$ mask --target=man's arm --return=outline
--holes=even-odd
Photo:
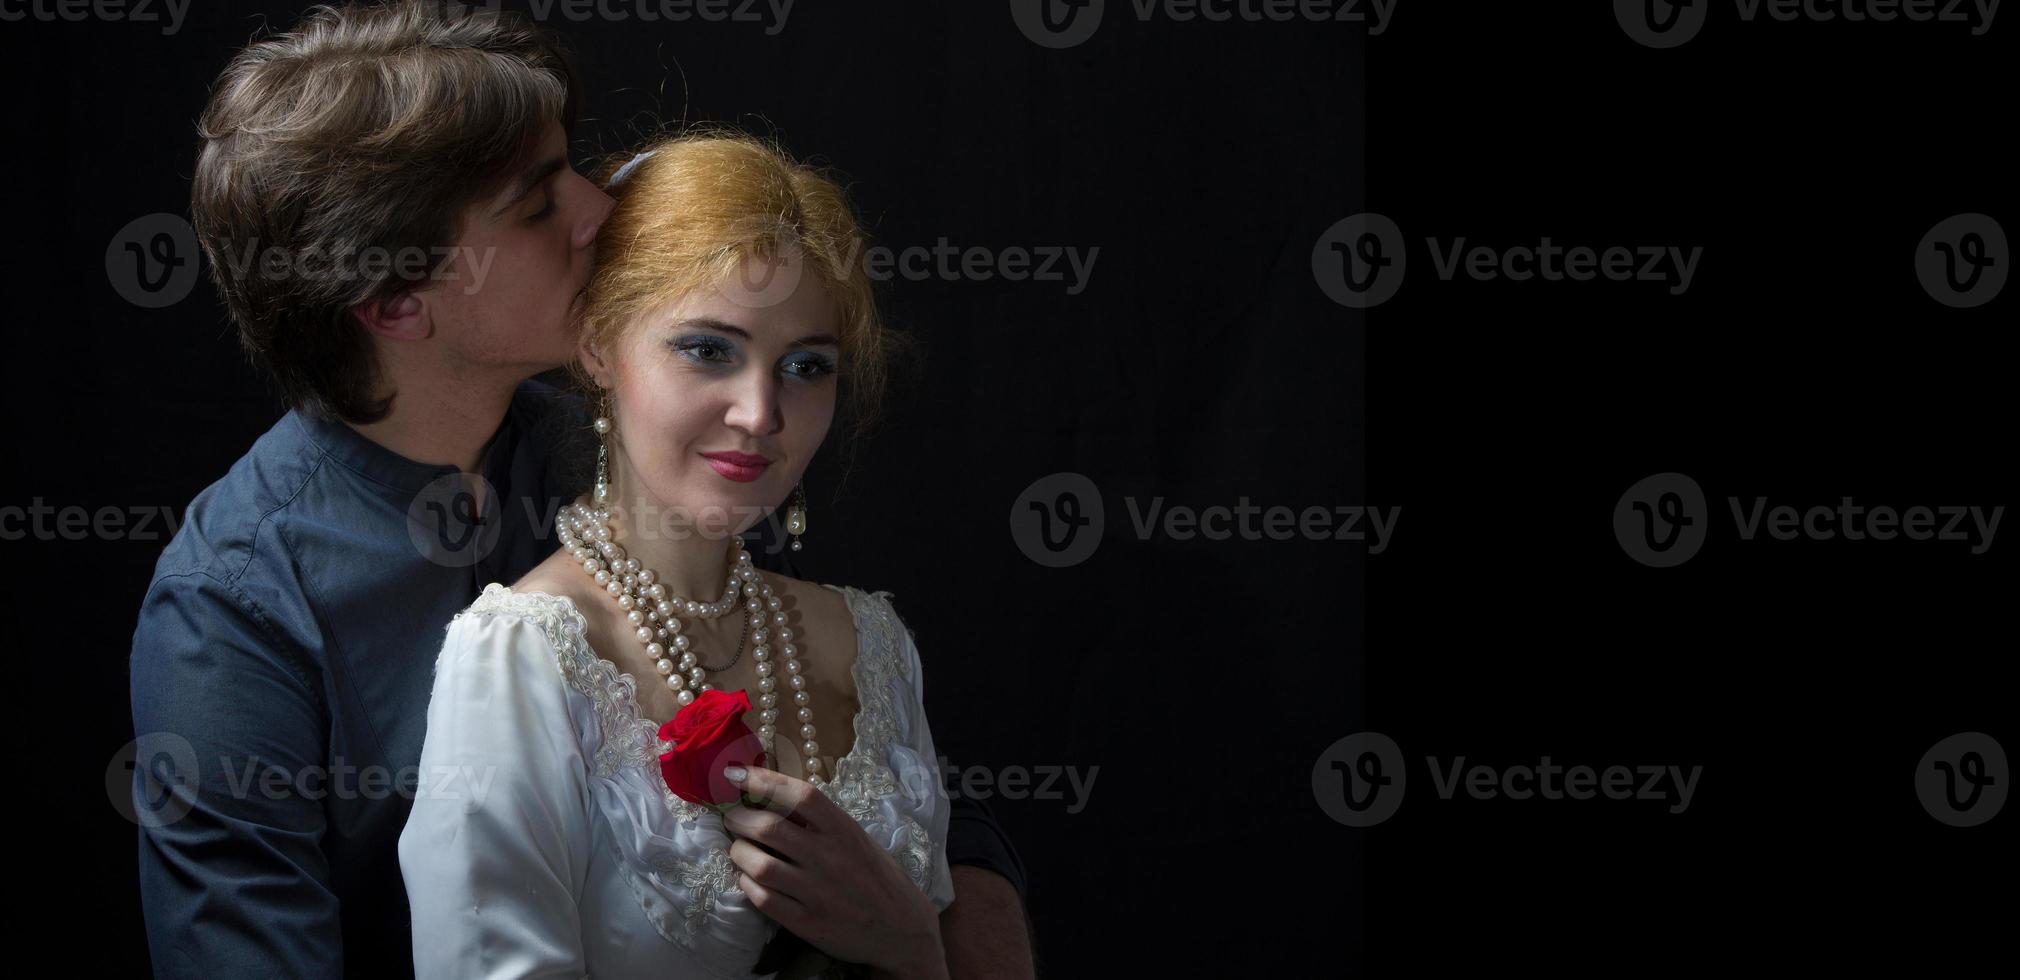
[[[950,976],[955,980],[1028,980],[1035,977],[1034,943],[1023,903],[1025,879],[1022,861],[985,804],[964,796],[952,793],[948,849],[956,900],[940,914],[942,941]]]
[[[955,865],[952,870],[957,900],[941,913],[942,940],[950,977],[954,980],[1027,980],[1035,977],[1031,937],[1021,898],[1007,879],[993,871],[975,865]]]
[[[200,573],[165,577],[151,588],[140,612],[131,661],[131,707],[137,746],[133,786],[142,906],[155,976],[197,978],[251,976],[342,977],[344,966],[338,903],[320,841],[326,826],[321,804],[294,789],[305,771],[320,771],[327,721],[309,665],[275,636],[252,605],[230,586]],[[270,767],[287,775],[286,787],[261,781]]]

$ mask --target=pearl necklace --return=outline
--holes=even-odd
[[[705,603],[670,595],[653,570],[645,568],[614,541],[610,510],[573,503],[559,511],[556,529],[561,548],[580,564],[593,580],[617,601],[634,633],[681,707],[691,704],[699,692],[713,690],[678,617],[716,618],[734,608],[741,592],[749,626],[754,629],[752,654],[758,679],[760,718],[758,737],[767,755],[773,752],[778,697],[776,672],[768,644],[775,626],[788,687],[797,710],[806,770],[817,777],[821,767],[808,685],[779,596],[755,569],[740,539],[736,543],[729,581],[719,602]]]

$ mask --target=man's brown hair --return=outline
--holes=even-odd
[[[291,32],[256,41],[238,54],[217,80],[199,125],[200,143],[192,194],[192,223],[247,353],[274,381],[288,406],[322,418],[368,424],[388,414],[391,397],[375,397],[380,376],[370,337],[350,311],[360,303],[386,301],[443,273],[462,232],[461,215],[470,204],[493,196],[553,120],[571,132],[577,116],[580,84],[560,43],[518,14],[423,0],[397,0],[372,6],[315,6]],[[374,266],[372,255],[396,260]]]

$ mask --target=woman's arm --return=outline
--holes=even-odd
[[[577,905],[588,864],[588,772],[550,645],[538,627],[516,617],[480,614],[458,617],[437,663],[414,806],[399,840],[399,857],[411,907],[416,975],[419,980],[454,977],[579,978],[586,974]]]

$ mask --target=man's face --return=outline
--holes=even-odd
[[[535,152],[519,162],[503,190],[465,210],[463,233],[448,271],[456,275],[421,292],[434,328],[454,363],[475,372],[507,367],[528,376],[565,363],[574,355],[573,316],[592,269],[595,237],[615,202],[569,164],[564,131],[551,120]]]

